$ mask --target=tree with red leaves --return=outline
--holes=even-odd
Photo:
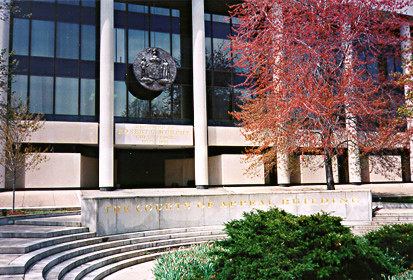
[[[241,123],[243,134],[247,140],[258,145],[247,150],[247,154],[252,161],[251,168],[263,160],[267,173],[275,167],[277,154],[292,155],[299,153],[323,154],[326,175],[327,189],[334,190],[332,158],[345,152],[346,148],[359,155],[377,154],[396,147],[408,147],[411,131],[406,125],[406,120],[397,115],[397,111],[404,103],[404,92],[395,85],[397,81],[388,69],[396,65],[402,54],[401,42],[410,39],[400,35],[401,28],[413,25],[403,13],[411,4],[411,0],[247,0],[231,7],[231,16],[237,18],[239,24],[235,29],[235,35],[230,38],[235,66],[245,68],[246,81],[243,85],[249,87],[249,93],[240,106],[242,111],[232,113]]]

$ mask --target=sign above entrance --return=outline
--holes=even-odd
[[[170,54],[162,49],[158,48],[148,48],[138,53],[133,63],[133,72],[138,82],[144,87],[152,91],[161,91],[169,87],[174,81],[176,76],[177,70],[176,65],[173,59]]]
[[[120,145],[152,146],[179,146],[186,147],[193,146],[193,127],[191,126],[156,125],[136,124],[115,124],[115,144]]]

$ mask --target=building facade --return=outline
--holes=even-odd
[[[297,171],[287,175],[281,169],[265,179],[263,168],[254,176],[244,174],[246,165],[242,160],[242,153],[247,145],[229,112],[236,110],[246,89],[232,87],[242,82],[242,70],[231,67],[229,49],[224,50],[236,19],[227,20],[229,6],[237,1],[201,0],[144,1],[140,0],[117,1],[109,0],[32,0],[17,2],[21,12],[13,14],[10,22],[2,22],[2,34],[11,34],[0,43],[14,51],[14,57],[19,63],[11,89],[28,102],[31,111],[43,113],[46,121],[42,130],[32,135],[30,142],[42,146],[52,145],[53,152],[47,154],[48,159],[38,171],[28,171],[18,182],[18,188],[99,188],[106,191],[118,187],[202,187],[219,185],[266,185],[298,183],[325,183],[322,169],[315,171],[303,166]],[[177,73],[174,83],[154,98],[133,94],[133,63],[138,53],[148,48],[159,48],[168,52],[176,63]],[[392,156],[399,166],[399,173],[392,172],[391,176],[378,175],[367,167],[359,172],[360,178],[353,179],[349,174],[349,161],[346,157],[338,158],[335,173],[337,183],[351,183],[411,180],[408,150]],[[281,160],[278,169],[284,168]],[[299,155],[294,161],[302,160]]]

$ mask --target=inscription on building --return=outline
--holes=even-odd
[[[212,201],[204,202],[196,202],[164,203],[128,205],[123,205],[105,206],[106,214],[116,213],[143,212],[150,212],[154,210],[158,211],[179,210],[188,210],[196,208],[202,209],[205,208],[209,209],[218,207],[221,208],[243,207],[247,206],[252,207],[278,207],[282,208],[287,205],[311,205],[326,206],[330,204],[359,204],[361,200],[357,197],[347,198],[337,197],[339,198],[315,198],[293,199],[282,199],[276,203],[272,200],[239,200],[241,201],[231,200],[229,202],[223,201],[220,203],[216,203]]]
[[[151,125],[129,124],[116,124],[115,129],[115,144],[138,145],[166,145],[193,146],[193,130],[192,126],[182,126],[160,125]]]

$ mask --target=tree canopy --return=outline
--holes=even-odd
[[[231,48],[236,66],[245,68],[246,83],[242,86],[249,86],[249,93],[240,105],[241,111],[233,114],[241,123],[244,137],[258,145],[248,150],[252,160],[258,153],[269,171],[275,166],[277,152],[288,155],[299,152],[323,153],[325,166],[331,167],[331,157],[343,153],[347,145],[354,144],[363,153],[377,152],[396,147],[407,147],[411,134],[410,128],[406,128],[406,120],[397,115],[397,109],[404,104],[405,97],[402,89],[396,86],[397,79],[391,74],[401,70],[401,42],[412,39],[400,35],[400,28],[412,25],[407,16],[400,15],[410,4],[409,0],[247,0],[231,7],[231,16],[237,18],[239,23],[231,40]],[[332,171],[326,169],[328,178],[332,178]]]

